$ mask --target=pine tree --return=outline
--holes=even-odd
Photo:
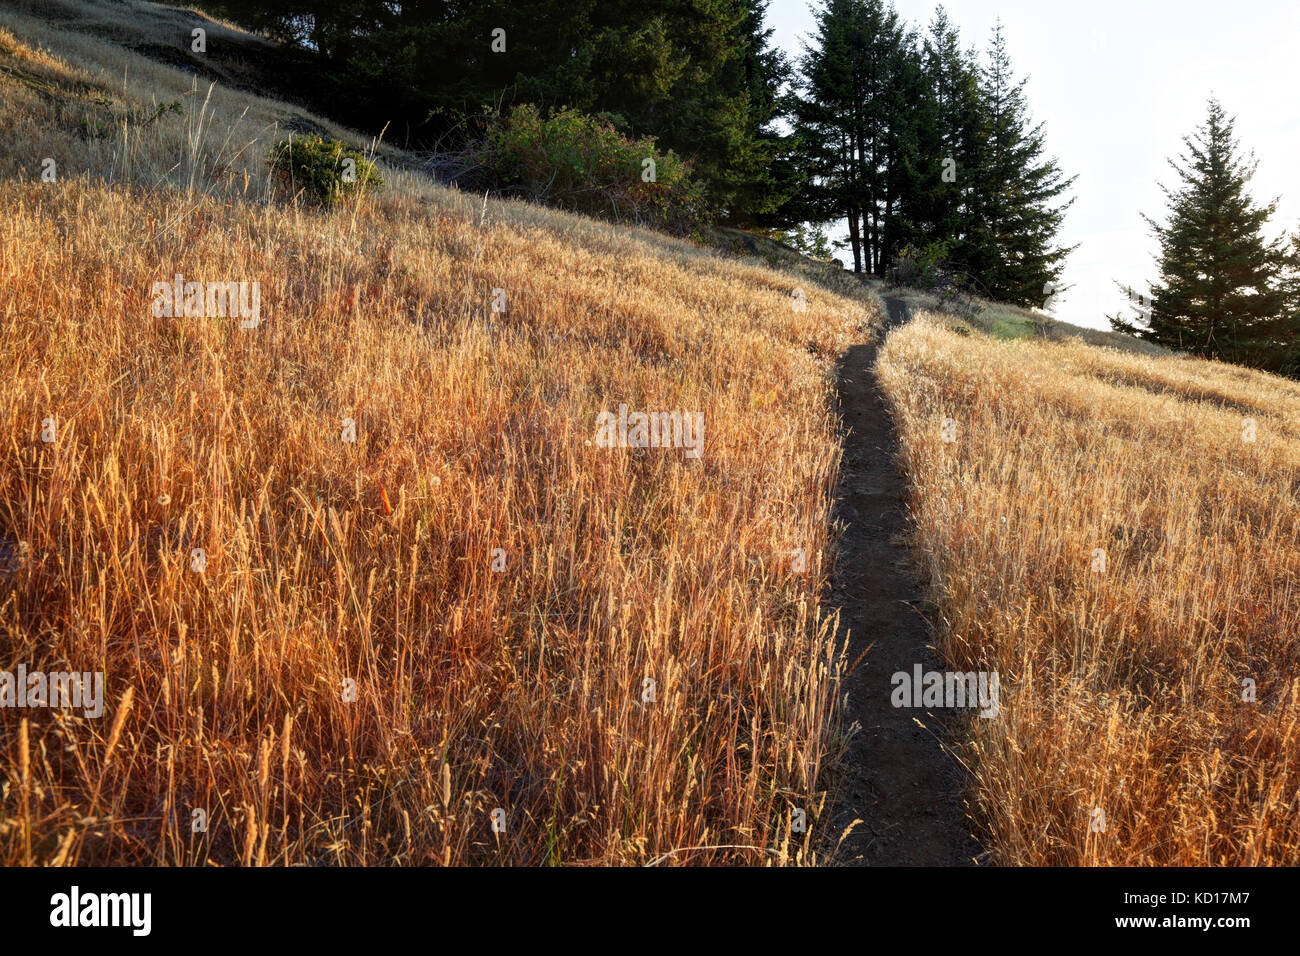
[[[805,175],[804,212],[809,221],[819,223],[841,218],[847,220],[854,272],[862,272],[861,217],[857,184],[859,169],[856,128],[860,122],[850,33],[856,0],[827,0],[822,8],[814,11],[816,33],[811,46],[806,45],[798,70],[798,89],[789,104],[797,141],[798,161]]]
[[[940,7],[923,42],[903,26],[893,8],[881,0],[828,0],[816,14],[818,32],[800,64],[800,86],[792,111],[809,185],[809,211],[814,221],[845,218],[856,270],[883,275],[888,262],[904,244],[946,248],[949,267],[966,273],[985,294],[1025,305],[1040,305],[1060,276],[1068,250],[1056,242],[1069,201],[1061,199],[1074,180],[1064,177],[1055,160],[1044,156],[1045,130],[1029,123],[1023,80],[1014,78],[1000,25],[995,31],[988,64],[981,69],[973,53],[963,52],[958,33]]]
[[[773,29],[765,25],[768,0],[746,0],[747,15],[742,27],[742,55],[733,85],[746,99],[747,109],[745,147],[733,161],[733,188],[727,216],[735,224],[752,226],[783,222],[780,208],[787,203],[797,188],[794,182],[782,178],[779,167],[792,154],[793,137],[779,129],[777,123],[784,113],[783,90],[791,79],[792,69],[786,54],[772,43]]]
[[[995,28],[986,66],[980,70],[979,85],[982,120],[974,169],[958,174],[972,177],[964,194],[969,204],[969,234],[963,237],[963,268],[978,278],[985,292],[993,298],[1026,306],[1041,306],[1059,279],[1070,249],[1055,245],[1065,212],[1074,201],[1057,202],[1074,181],[1074,177],[1065,178],[1054,158],[1046,158],[1044,124],[1031,126],[1024,94],[1025,79],[1015,79],[1000,22]]]
[[[846,218],[855,271],[882,274],[886,263],[886,233],[893,207],[890,144],[890,117],[897,112],[900,64],[906,56],[907,39],[896,11],[881,0],[828,0],[814,13],[817,29],[813,47],[806,48],[799,67],[799,88],[791,110],[805,168],[811,180],[810,193],[823,221]]]
[[[932,152],[935,114],[933,99],[926,87],[921,43],[914,31],[907,31],[893,48],[889,82],[885,91],[884,175],[885,179],[884,209],[877,274],[883,275],[889,262],[904,245],[917,243],[930,234],[928,191],[941,177],[939,156]]]
[[[966,244],[973,231],[972,195],[978,171],[983,164],[982,116],[977,55],[961,48],[959,32],[941,5],[932,19],[923,47],[923,79],[927,95],[917,107],[922,116],[924,175],[919,204],[924,210],[919,217],[921,226],[918,245],[935,239],[948,241],[950,260],[964,265],[974,258]]]
[[[784,55],[770,47],[772,31],[764,27],[765,0],[657,0],[668,7],[664,17],[672,47],[685,53],[683,68],[665,97],[637,111],[628,111],[629,119],[660,136],[661,142],[693,162],[696,175],[706,183],[711,203],[724,219],[734,222],[750,222],[758,214],[771,211],[783,197],[774,191],[771,170],[774,159],[788,146],[773,125],[778,112],[780,88],[789,74]]]
[[[1285,298],[1282,314],[1290,319],[1290,342],[1282,348],[1283,356],[1278,371],[1292,378],[1300,379],[1300,228],[1291,237],[1289,253],[1285,261],[1282,282],[1282,288]]]
[[[1276,208],[1276,201],[1260,206],[1249,195],[1247,186],[1257,167],[1253,157],[1240,157],[1233,121],[1214,98],[1209,100],[1207,120],[1183,141],[1187,153],[1169,161],[1181,184],[1175,189],[1161,187],[1169,202],[1168,222],[1162,223],[1143,215],[1160,245],[1158,281],[1152,285],[1150,319],[1141,326],[1118,317],[1110,320],[1116,330],[1198,355],[1264,368],[1281,369],[1294,354],[1300,323],[1288,309],[1288,291],[1285,280],[1286,253],[1281,240],[1266,240],[1263,230]]]

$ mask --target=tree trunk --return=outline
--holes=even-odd
[[[852,247],[854,263],[854,273],[862,273],[862,248],[859,219],[861,213],[855,208],[850,207],[848,215],[850,242]]]

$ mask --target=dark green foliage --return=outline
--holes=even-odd
[[[532,200],[617,221],[627,220],[658,227],[681,235],[697,232],[704,215],[703,189],[691,179],[690,168],[671,151],[657,151],[653,137],[631,140],[617,132],[609,120],[567,109],[545,116],[533,105],[520,105],[505,114],[491,115],[481,144],[471,151],[472,161],[486,172],[490,185],[502,192],[518,191]]]
[[[936,12],[923,43],[923,81],[925,93],[915,108],[919,132],[919,170],[910,208],[912,212],[912,242],[924,242],[931,237],[949,237],[949,254],[959,262],[971,261],[968,239],[974,232],[973,194],[977,184],[976,172],[984,166],[982,103],[980,94],[978,65],[973,51],[962,51],[958,32],[941,6]],[[945,169],[952,171],[946,180]]]
[[[829,260],[833,258],[831,246],[824,228],[808,224],[801,224],[790,230],[778,233],[774,238],[785,243],[808,257],[819,260]]]
[[[568,107],[590,115],[606,114],[629,137],[654,136],[660,145],[689,160],[711,206],[726,220],[745,224],[774,215],[794,184],[779,179],[775,169],[787,145],[774,126],[780,107],[780,88],[788,69],[762,21],[767,0],[410,0],[398,4],[377,0],[208,0],[208,8],[314,52],[333,101],[346,117],[364,116],[372,133],[387,121],[398,145],[459,150],[473,137],[464,120],[488,108],[507,112],[512,105],[535,103],[545,112]],[[504,29],[504,50],[493,51],[493,34]]]
[[[1194,354],[1272,370],[1295,368],[1300,331],[1296,267],[1300,250],[1293,246],[1289,254],[1281,240],[1268,241],[1262,233],[1277,204],[1256,205],[1246,189],[1255,169],[1254,160],[1241,158],[1233,135],[1234,121],[1215,100],[1210,100],[1206,122],[1184,140],[1187,154],[1169,162],[1180,180],[1177,188],[1162,187],[1170,206],[1166,224],[1144,216],[1160,245],[1158,282],[1153,286],[1149,318],[1135,322],[1117,316],[1110,319],[1114,329]]]
[[[1026,306],[1041,306],[1059,279],[1068,250],[1055,246],[1055,239],[1071,201],[1058,201],[1075,179],[1063,177],[1054,159],[1044,158],[1045,136],[1042,124],[1030,126],[1023,91],[1025,81],[1014,79],[1000,24],[995,29],[987,64],[981,72],[980,95],[982,126],[977,135],[974,170],[957,174],[974,177],[966,199],[970,202],[969,231],[964,237],[959,261],[971,275],[978,276],[991,298]]]
[[[829,0],[815,13],[817,32],[800,65],[797,94],[792,105],[802,167],[809,178],[808,203],[814,222],[847,219],[854,271],[882,274],[888,255],[884,235],[898,182],[890,176],[891,131],[898,128],[892,121],[903,99],[904,71],[914,55],[897,14],[881,0]]]
[[[269,151],[268,160],[277,184],[296,198],[301,196],[326,206],[332,206],[345,198],[359,196],[369,190],[383,187],[383,182],[372,162],[362,153],[336,140],[316,136],[293,137],[279,143]]]
[[[968,275],[953,267],[951,260],[952,240],[939,240],[920,246],[906,245],[890,261],[887,277],[892,284],[921,290],[935,297],[944,312],[969,318],[978,315],[982,310],[975,297],[977,282]]]
[[[1022,305],[1042,305],[1049,284],[1058,281],[1068,251],[1054,244],[1070,201],[1060,199],[1073,180],[1063,177],[1054,160],[1044,158],[1044,131],[1029,123],[1021,82],[1013,78],[1000,27],[995,31],[987,65],[981,67],[972,53],[962,52],[957,31],[940,7],[924,40],[906,28],[886,0],[827,0],[816,13],[817,33],[801,62],[798,90],[792,107],[800,160],[809,180],[801,213],[816,223],[846,218],[855,270],[882,275],[903,247],[944,241],[949,271],[967,275],[986,295]]]
[[[1292,235],[1289,250],[1285,260],[1281,286],[1285,299],[1282,314],[1290,319],[1290,342],[1283,350],[1279,371],[1292,378],[1300,379],[1300,229]]]
[[[902,248],[890,263],[889,280],[895,284],[925,290],[932,290],[946,280],[948,273],[947,264],[950,244],[945,241],[936,241],[921,247],[908,245]]]

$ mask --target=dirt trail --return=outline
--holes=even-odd
[[[897,438],[873,369],[879,344],[892,328],[906,321],[908,308],[901,300],[889,298],[886,329],[877,343],[850,349],[839,365],[839,404],[847,434],[834,516],[847,524],[838,566],[832,580],[833,602],[842,609],[841,628],[851,631],[848,659],[859,663],[846,681],[848,719],[863,728],[851,742],[839,788],[839,803],[832,808],[828,833],[835,840],[855,818],[863,820],[844,841],[835,860],[842,865],[969,865],[980,852],[966,822],[961,796],[964,771],[939,745],[945,737],[943,713],[891,706],[891,675],[920,663],[925,670],[944,669],[932,646],[929,626],[917,608],[922,593],[905,565],[905,484],[897,465]]]

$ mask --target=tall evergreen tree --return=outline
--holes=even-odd
[[[827,0],[816,13],[817,34],[800,63],[799,87],[792,113],[809,182],[810,218],[846,220],[856,270],[883,275],[888,262],[903,244],[945,243],[950,267],[968,274],[989,295],[1025,305],[1042,305],[1050,283],[1058,283],[1068,250],[1056,240],[1069,202],[1062,197],[1074,180],[1063,175],[1055,159],[1046,157],[1044,126],[1030,124],[1022,79],[1014,77],[1000,24],[996,30],[986,66],[961,48],[958,32],[940,7],[923,42],[904,27],[886,0]]]
[[[805,176],[804,213],[812,222],[827,222],[841,218],[847,220],[854,272],[862,272],[861,217],[856,181],[859,174],[856,129],[859,124],[851,36],[854,0],[827,0],[823,9],[813,11],[817,30],[812,45],[805,44],[797,79],[797,90],[790,102],[800,166]]]
[[[889,262],[903,245],[916,241],[929,231],[927,193],[940,174],[938,156],[928,151],[934,126],[933,97],[926,88],[921,42],[915,31],[907,31],[894,49],[890,80],[885,91],[885,134],[884,141],[885,193],[877,274],[883,275]]]
[[[747,135],[741,153],[733,157],[732,193],[729,199],[729,218],[738,225],[788,224],[790,220],[779,212],[798,188],[796,183],[781,176],[780,165],[788,159],[793,149],[793,137],[781,130],[778,124],[784,113],[783,91],[792,77],[792,67],[785,53],[771,42],[774,30],[765,24],[769,0],[747,0],[745,21],[742,25],[743,41],[735,88],[745,98]]]
[[[1198,355],[1264,368],[1281,369],[1293,355],[1300,332],[1300,322],[1288,309],[1288,290],[1285,283],[1286,252],[1281,239],[1269,241],[1263,232],[1278,203],[1256,204],[1246,188],[1257,167],[1253,157],[1241,157],[1234,133],[1235,122],[1215,99],[1209,100],[1206,122],[1183,140],[1187,153],[1168,161],[1180,180],[1177,188],[1161,187],[1169,203],[1168,222],[1162,223],[1143,215],[1160,245],[1158,281],[1153,286],[1149,321],[1140,325],[1119,317],[1110,319],[1115,329]]]
[[[886,261],[886,230],[891,208],[890,118],[897,110],[899,87],[898,73],[908,53],[907,36],[895,10],[883,0],[828,0],[815,12],[816,36],[800,61],[797,94],[793,103],[793,120],[816,205],[825,221],[842,218],[847,221],[855,271],[882,274]]]
[[[773,161],[787,145],[773,125],[778,113],[780,89],[789,71],[783,54],[771,47],[771,31],[763,25],[767,0],[658,0],[665,8],[663,17],[673,48],[686,53],[683,69],[664,97],[626,115],[644,131],[658,134],[662,143],[693,162],[696,175],[706,183],[711,203],[725,219],[735,222],[751,221],[757,214],[771,211],[783,197],[776,193],[771,174]]]
[[[923,79],[927,96],[918,103],[923,140],[922,151],[924,173],[918,193],[918,234],[913,241],[920,244],[937,238],[949,244],[949,258],[954,262],[964,264],[974,259],[966,244],[973,233],[972,195],[976,185],[976,172],[984,164],[979,72],[976,52],[962,49],[958,30],[941,5],[932,19],[923,45]]]
[[[1281,373],[1300,380],[1300,228],[1291,237],[1290,247],[1283,274],[1282,287],[1285,297],[1283,315],[1289,317],[1291,322],[1289,346],[1283,348],[1284,357],[1279,368]]]
[[[1046,158],[1044,124],[1031,125],[1024,93],[1025,79],[1015,79],[1000,22],[995,28],[986,63],[980,71],[979,88],[982,120],[974,169],[957,174],[973,177],[965,194],[969,204],[968,234],[963,239],[964,268],[979,279],[987,294],[1000,300],[1028,306],[1041,306],[1050,293],[1048,283],[1057,284],[1071,248],[1056,246],[1056,238],[1072,200],[1058,201],[1075,180],[1064,176],[1054,158]]]

